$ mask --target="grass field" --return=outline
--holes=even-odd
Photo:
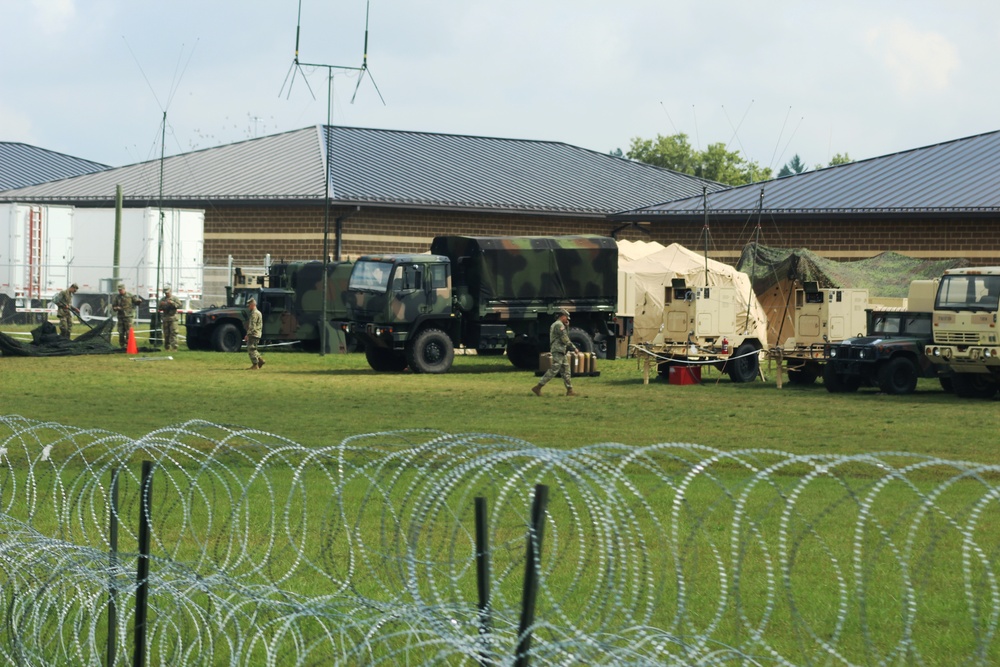
[[[885,396],[870,388],[851,394],[829,394],[821,385],[775,387],[773,369],[763,368],[767,380],[741,386],[712,370],[704,372],[701,386],[672,386],[656,378],[644,386],[636,360],[599,361],[600,376],[575,379],[576,397],[565,397],[559,380],[549,384],[540,398],[529,392],[537,378],[512,367],[504,357],[457,356],[453,371],[445,375],[377,374],[369,369],[363,355],[318,355],[270,351],[265,369],[251,372],[246,355],[183,351],[170,353],[47,358],[0,358],[1,413],[136,436],[192,419],[264,430],[312,448],[334,445],[349,436],[402,429],[435,429],[450,433],[486,433],[522,439],[540,447],[568,450],[607,441],[634,447],[667,442],[694,443],[724,450],[769,449],[800,455],[846,455],[897,452],[1000,465],[997,447],[1000,418],[997,401],[962,400],[941,390],[937,381],[923,380],[912,396]],[[745,533],[738,545],[730,540],[733,506],[717,502],[722,488],[741,474],[722,465],[718,477],[698,476],[687,490],[677,536],[684,558],[648,546],[656,574],[657,623],[675,615],[672,572],[683,570],[690,585],[687,618],[708,624],[732,573],[715,563],[741,560],[742,613],[758,618],[770,612],[769,641],[793,655],[802,623],[840,634],[832,643],[855,656],[891,653],[891,646],[878,646],[879,633],[896,638],[903,632],[899,619],[907,602],[897,593],[919,589],[920,626],[918,638],[925,664],[948,664],[948,655],[967,655],[969,647],[984,641],[960,621],[969,618],[968,599],[983,605],[983,617],[1000,608],[995,599],[968,594],[962,575],[964,537],[975,532],[992,570],[996,555],[997,514],[988,503],[971,530],[915,520],[923,505],[906,484],[889,482],[866,522],[859,520],[859,499],[871,492],[872,470],[844,467],[837,478],[804,486],[789,524],[783,524],[778,497],[769,486],[749,493],[743,510],[768,537]],[[588,529],[567,506],[573,493],[562,488],[552,504],[553,526],[564,526],[562,554],[571,572],[549,571],[549,584],[568,591],[561,604],[586,616],[589,600],[573,598],[574,582],[605,573],[599,563],[589,563],[582,572],[571,567],[590,556],[586,548],[566,553],[567,535]],[[849,564],[858,545],[864,545],[867,559],[853,576],[868,582],[866,608],[841,608],[845,596],[837,582],[846,574],[830,564]],[[635,478],[656,514],[669,517],[676,491],[637,466]],[[969,505],[984,496],[983,486],[957,484],[934,502],[955,517],[967,517]],[[763,564],[782,548],[789,548],[787,582],[774,583]],[[719,620],[719,637],[741,638],[742,622],[729,610]],[[933,469],[909,479],[933,487],[955,472]],[[443,551],[454,537],[427,533],[427,555]],[[358,528],[377,543],[381,508],[370,506],[371,525]],[[310,500],[324,506],[322,474],[301,487],[315,490]],[[782,472],[784,492],[794,489],[799,467]],[[311,543],[316,560],[338,560],[320,543]],[[289,579],[289,590],[309,591],[312,579]],[[886,546],[908,544],[913,553],[904,559]],[[991,576],[970,569],[975,590]],[[351,489],[359,499],[366,493],[360,477]],[[519,576],[503,581],[515,598]],[[778,597],[773,611],[765,612],[769,591]],[[990,646],[986,660],[998,657],[1000,649]],[[910,664],[905,654],[891,664]],[[190,547],[177,543],[179,557]],[[637,556],[624,547],[623,559]],[[435,577],[429,566],[424,584]],[[376,592],[376,578],[366,580]]]

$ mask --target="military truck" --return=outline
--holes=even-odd
[[[684,278],[674,278],[665,290],[663,316],[660,332],[649,342],[636,347],[638,353],[657,360],[657,371],[664,378],[668,377],[670,369],[676,365],[712,366],[728,374],[733,382],[743,383],[752,382],[758,377],[760,356],[764,341],[749,329],[746,319],[738,316],[738,293],[734,286],[714,286],[688,287]]]
[[[952,385],[955,394],[964,398],[992,398],[1000,389],[1000,331],[998,327],[998,302],[1000,298],[1000,266],[990,267],[951,269],[944,272],[938,288],[933,311],[933,342],[926,347],[925,351],[932,364],[949,368],[953,372]]]
[[[321,325],[323,313],[323,261],[297,261],[270,265],[267,276],[261,276],[255,284],[236,280],[235,286],[227,286],[227,303],[225,307],[204,309],[187,314],[185,321],[188,347],[193,350],[239,351],[246,332],[249,315],[248,300],[255,299],[263,319],[262,344],[297,343],[307,350],[319,351],[321,343]],[[344,297],[352,266],[350,262],[328,262],[327,315],[328,352],[350,352],[356,348],[356,341],[345,333],[347,312]]]
[[[938,283],[937,279],[911,282],[906,310],[888,310],[866,309],[867,323],[867,335],[848,338],[841,342],[829,344],[826,349],[826,362],[822,369],[825,388],[832,393],[852,392],[863,386],[877,387],[885,394],[901,395],[913,393],[920,377],[940,377],[943,387],[950,388],[950,380],[943,368],[933,365],[925,354],[925,346],[932,341],[931,323],[934,298]]]
[[[539,367],[539,355],[549,349],[549,328],[561,308],[571,312],[571,324],[568,333],[575,346],[583,352],[603,351],[609,359],[616,353],[611,336],[617,296],[617,243],[610,237],[579,235],[551,237],[496,237],[440,236],[433,239],[429,255],[403,254],[369,255],[357,259],[350,277],[348,299],[351,331],[364,345],[369,366],[378,371],[401,371],[408,367],[416,373],[446,373],[451,367],[457,345],[488,355],[506,353],[513,366],[531,371]]]
[[[868,291],[863,289],[819,288],[817,282],[807,281],[794,294],[794,335],[768,351],[768,357],[777,362],[779,388],[781,384],[781,371],[786,371],[790,382],[805,385],[814,383],[823,373],[823,367],[826,361],[826,349],[829,344],[842,341],[853,336],[862,336],[867,329],[866,311],[868,307]]]

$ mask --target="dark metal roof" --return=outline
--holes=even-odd
[[[298,202],[323,200],[323,151],[325,142],[330,156],[330,196],[333,203],[590,215],[602,215],[654,202],[700,194],[706,182],[694,177],[557,142],[547,142],[332,126],[325,128],[313,127],[165,158],[163,162],[163,202],[191,204],[228,201],[256,202],[265,201]],[[0,200],[87,204],[112,200],[117,183],[122,185],[126,201],[157,202],[160,198],[160,160],[155,160],[67,180],[0,193]],[[712,191],[723,186],[706,183]]]
[[[872,215],[917,214],[997,214],[1000,210],[1000,131],[974,136],[755,184],[710,193],[707,198],[708,212],[714,216],[747,216],[759,210],[768,216],[834,214]],[[703,197],[694,197],[617,213],[612,218],[626,220],[637,219],[687,218],[704,215]]]
[[[107,169],[105,165],[17,142],[0,142],[0,191],[62,179]]]

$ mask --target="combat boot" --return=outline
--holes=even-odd
[[[263,367],[265,364],[265,362],[263,358],[262,358],[258,360],[258,368],[263,368]]]
[[[568,388],[566,392],[566,396],[579,396],[572,388]]]
[[[257,363],[253,363],[251,367],[247,370],[256,370],[258,369],[258,365]]]
[[[541,392],[543,385],[539,384],[531,388],[531,391],[537,396],[541,396]]]

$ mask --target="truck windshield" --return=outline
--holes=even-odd
[[[369,291],[386,292],[392,272],[393,264],[389,262],[363,260],[355,263],[349,281],[349,289],[365,290]]]
[[[1000,275],[952,275],[943,277],[940,284],[935,305],[935,309],[950,310],[978,310],[997,311],[1000,298]]]

